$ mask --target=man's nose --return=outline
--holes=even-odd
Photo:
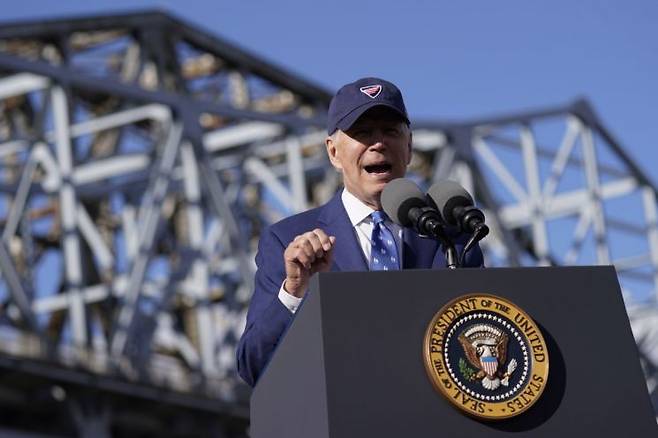
[[[383,130],[379,129],[374,129],[371,136],[370,141],[370,147],[373,148],[380,148],[385,146],[385,138]]]

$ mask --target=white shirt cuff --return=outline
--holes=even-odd
[[[283,284],[285,284],[285,279],[279,291],[278,296],[279,301],[289,310],[294,314],[297,310],[302,300],[303,299],[294,296],[290,294],[284,289]]]

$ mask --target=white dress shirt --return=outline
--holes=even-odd
[[[372,243],[371,239],[373,226],[372,220],[370,216],[374,210],[362,202],[345,188],[341,195],[341,200],[356,234],[367,264],[369,264],[371,253]],[[284,289],[282,284],[278,294],[278,299],[294,314],[303,299],[294,296],[290,294]],[[402,266],[403,257],[402,244],[402,228],[388,219],[385,222],[385,226],[390,230],[394,237],[400,258],[400,265]]]

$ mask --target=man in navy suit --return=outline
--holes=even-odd
[[[401,93],[393,83],[377,78],[363,78],[342,87],[331,100],[328,115],[328,136],[325,142],[330,161],[343,178],[344,189],[323,206],[287,218],[265,229],[261,235],[256,261],[255,289],[247,316],[247,324],[238,346],[237,358],[239,375],[250,385],[254,385],[269,360],[307,291],[310,277],[317,272],[336,271],[365,271],[381,265],[372,251],[375,233],[381,230],[387,234],[396,268],[411,269],[444,268],[446,263],[437,241],[421,237],[410,229],[403,229],[387,219],[380,226],[371,214],[381,210],[380,196],[385,185],[391,180],[404,176],[411,158],[412,136],[408,117]],[[465,266],[482,266],[482,256],[478,247],[473,249],[466,259]]]

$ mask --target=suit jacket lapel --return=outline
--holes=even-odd
[[[428,269],[432,268],[433,262],[438,249],[438,242],[432,239],[421,237],[411,229],[405,228],[403,231],[403,265],[404,269]]]
[[[346,212],[341,199],[341,192],[339,191],[324,207],[318,219],[322,228],[328,235],[332,235],[336,237],[336,243],[334,249],[332,270],[349,271],[367,271],[368,267],[353,227]]]

